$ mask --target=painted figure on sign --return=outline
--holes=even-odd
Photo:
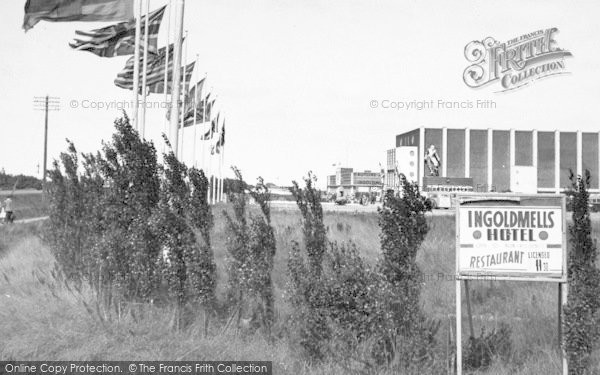
[[[439,167],[441,166],[441,162],[434,145],[432,144],[426,152],[425,155],[425,160],[429,169],[430,173],[430,176],[439,176]]]

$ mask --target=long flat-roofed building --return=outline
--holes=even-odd
[[[374,172],[368,170],[360,172],[356,171],[352,168],[344,168],[340,167],[336,169],[336,174],[327,177],[327,192],[331,194],[343,192],[345,196],[352,195],[358,193],[363,193],[380,192],[382,187],[381,174],[382,173]]]
[[[424,177],[434,176],[445,177],[465,177],[472,178],[474,191],[517,192],[522,193],[559,192],[570,186],[569,175],[570,168],[575,174],[582,174],[587,168],[591,173],[591,192],[600,192],[599,184],[600,166],[600,132],[562,131],[514,130],[435,128],[421,127],[395,136],[395,148],[387,151],[387,168],[386,186],[391,187],[397,186],[397,173],[403,173],[409,180],[416,181],[423,187]],[[426,153],[433,144],[439,158],[439,168],[434,175],[426,160]]]

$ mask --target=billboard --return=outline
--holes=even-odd
[[[522,201],[517,199],[508,205],[506,200],[499,199],[480,200],[461,202],[457,207],[457,272],[459,277],[466,278],[495,277],[505,279],[553,279],[563,282],[566,278],[566,244],[564,206],[563,199],[559,197],[553,200],[545,198],[533,205],[521,205]],[[535,200],[530,198],[527,203]]]

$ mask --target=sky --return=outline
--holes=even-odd
[[[422,126],[429,127],[600,131],[598,120],[600,97],[600,51],[596,37],[600,34],[600,2],[590,0],[577,2],[528,0],[495,2],[470,1],[362,0],[308,1],[274,0],[186,0],[184,29],[188,31],[186,51],[188,63],[199,57],[193,80],[207,75],[206,87],[211,87],[227,125],[225,157],[226,175],[231,176],[230,165],[238,166],[249,183],[260,176],[279,185],[288,185],[313,170],[324,188],[326,176],[335,172],[334,164],[376,171],[385,162],[386,150],[395,147],[395,135]],[[6,172],[39,175],[43,157],[44,113],[33,109],[33,97],[47,95],[61,98],[61,111],[50,112],[48,140],[49,163],[66,149],[66,138],[72,140],[80,152],[98,151],[103,140],[110,140],[114,120],[121,115],[115,103],[132,100],[132,92],[115,87],[113,81],[129,56],[102,58],[87,52],[74,51],[67,45],[77,30],[92,30],[110,23],[84,22],[54,23],[42,21],[26,33],[22,30],[24,0],[4,1],[0,21],[0,113],[0,165]],[[565,60],[567,74],[543,79],[516,91],[498,93],[498,85],[474,89],[463,82],[463,71],[470,65],[463,53],[468,42],[491,37],[503,42],[540,29],[559,28],[555,38],[558,46],[574,54]],[[164,109],[148,109],[146,135],[162,150],[160,135],[164,130]],[[494,101],[495,108],[438,108],[438,102]],[[433,101],[436,106],[420,110],[385,108],[392,102]],[[166,15],[159,36],[159,46],[165,46],[168,32]],[[190,130],[186,129],[184,150],[191,151]],[[151,10],[164,5],[168,0],[150,0]],[[113,109],[89,108],[96,103],[112,103]],[[152,95],[149,100],[159,107],[164,95]]]

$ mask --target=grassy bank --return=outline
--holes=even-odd
[[[298,211],[273,211],[273,222],[276,230],[277,250],[273,279],[275,286],[278,323],[276,328],[281,337],[273,343],[266,342],[261,336],[251,336],[233,329],[223,330],[222,324],[211,325],[209,335],[203,338],[200,319],[184,332],[176,332],[170,327],[173,313],[170,309],[147,306],[136,306],[119,321],[103,321],[97,311],[95,300],[90,290],[66,285],[54,276],[52,256],[36,236],[39,226],[16,227],[8,234],[10,249],[0,259],[0,359],[39,359],[90,360],[94,359],[229,360],[273,360],[275,374],[348,374],[344,363],[332,362],[308,366],[286,342],[284,320],[290,310],[283,297],[287,276],[287,258],[291,240],[301,240]],[[508,362],[495,364],[485,374],[554,374],[560,371],[557,331],[557,286],[545,283],[476,281],[471,283],[475,334],[485,327],[488,331],[505,321],[512,329],[510,358]],[[424,275],[421,303],[429,316],[443,320],[438,336],[438,362],[445,362],[450,355],[453,345],[448,345],[448,336],[453,337],[455,302],[454,285],[454,218],[450,216],[430,216],[429,221],[431,229],[421,249],[418,260]],[[379,255],[379,232],[376,213],[325,213],[325,221],[331,241],[354,241],[366,258],[373,263]],[[212,237],[219,275],[219,292],[223,291],[225,281],[225,243],[227,235],[221,210],[230,208],[222,205],[215,208],[215,226]],[[465,316],[463,337],[466,342],[468,325]],[[594,238],[600,238],[599,227],[596,220]],[[425,370],[421,373],[440,373]]]

